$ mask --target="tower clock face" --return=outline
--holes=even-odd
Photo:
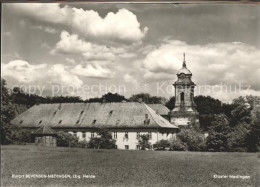
[[[181,73],[180,78],[184,79],[182,78],[185,78],[185,76],[186,75],[182,74]]]

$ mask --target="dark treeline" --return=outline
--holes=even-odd
[[[212,98],[213,97],[199,95],[194,98],[195,107],[199,114],[199,123],[200,125],[198,129],[193,129],[194,125],[191,124],[189,129],[182,129],[177,135],[177,140],[170,143],[172,150],[206,151],[243,151],[254,152],[259,150],[260,140],[260,112],[259,107],[255,107],[255,101],[260,105],[259,97],[250,96],[242,97],[233,100],[231,104],[222,103],[220,100]],[[9,93],[6,87],[6,82],[2,79],[1,84],[2,91],[1,98],[1,106],[2,110],[1,117],[1,142],[11,142],[11,139],[14,138],[14,127],[10,124],[10,120],[14,117],[13,104],[23,104],[30,107],[36,104],[45,103],[65,103],[88,102],[138,102],[142,101],[148,104],[164,104],[171,110],[175,107],[175,96],[168,99],[163,97],[153,96],[147,93],[142,93],[133,95],[128,99],[123,96],[116,93],[107,93],[100,97],[83,100],[77,96],[66,96],[44,97],[36,95],[30,95],[16,88]],[[208,132],[208,136],[205,140],[203,133]],[[15,136],[21,137],[22,135],[19,130],[19,134]],[[161,142],[157,147],[164,147]]]

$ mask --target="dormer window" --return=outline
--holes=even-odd
[[[42,122],[42,120],[40,120],[38,124],[40,125]]]

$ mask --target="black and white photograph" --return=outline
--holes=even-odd
[[[1,181],[2,187],[70,186],[177,186],[193,187],[220,186],[260,186],[260,6],[257,1],[222,2],[218,1],[134,2],[60,2],[51,3],[29,2],[17,3],[11,2],[1,3]]]

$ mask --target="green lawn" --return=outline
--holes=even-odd
[[[255,153],[213,153],[191,152],[149,151],[109,150],[94,150],[78,148],[52,148],[29,146],[16,146],[2,146],[1,160],[2,174],[1,186],[76,186],[74,185],[83,186],[142,186],[255,186],[260,185],[259,180],[259,171],[260,155]],[[41,174],[66,174],[91,175],[95,175],[95,179],[86,178],[76,179],[70,178],[65,179],[51,178],[39,179],[29,178],[12,178],[12,175]],[[222,175],[248,175],[251,179],[214,179],[213,174]]]

